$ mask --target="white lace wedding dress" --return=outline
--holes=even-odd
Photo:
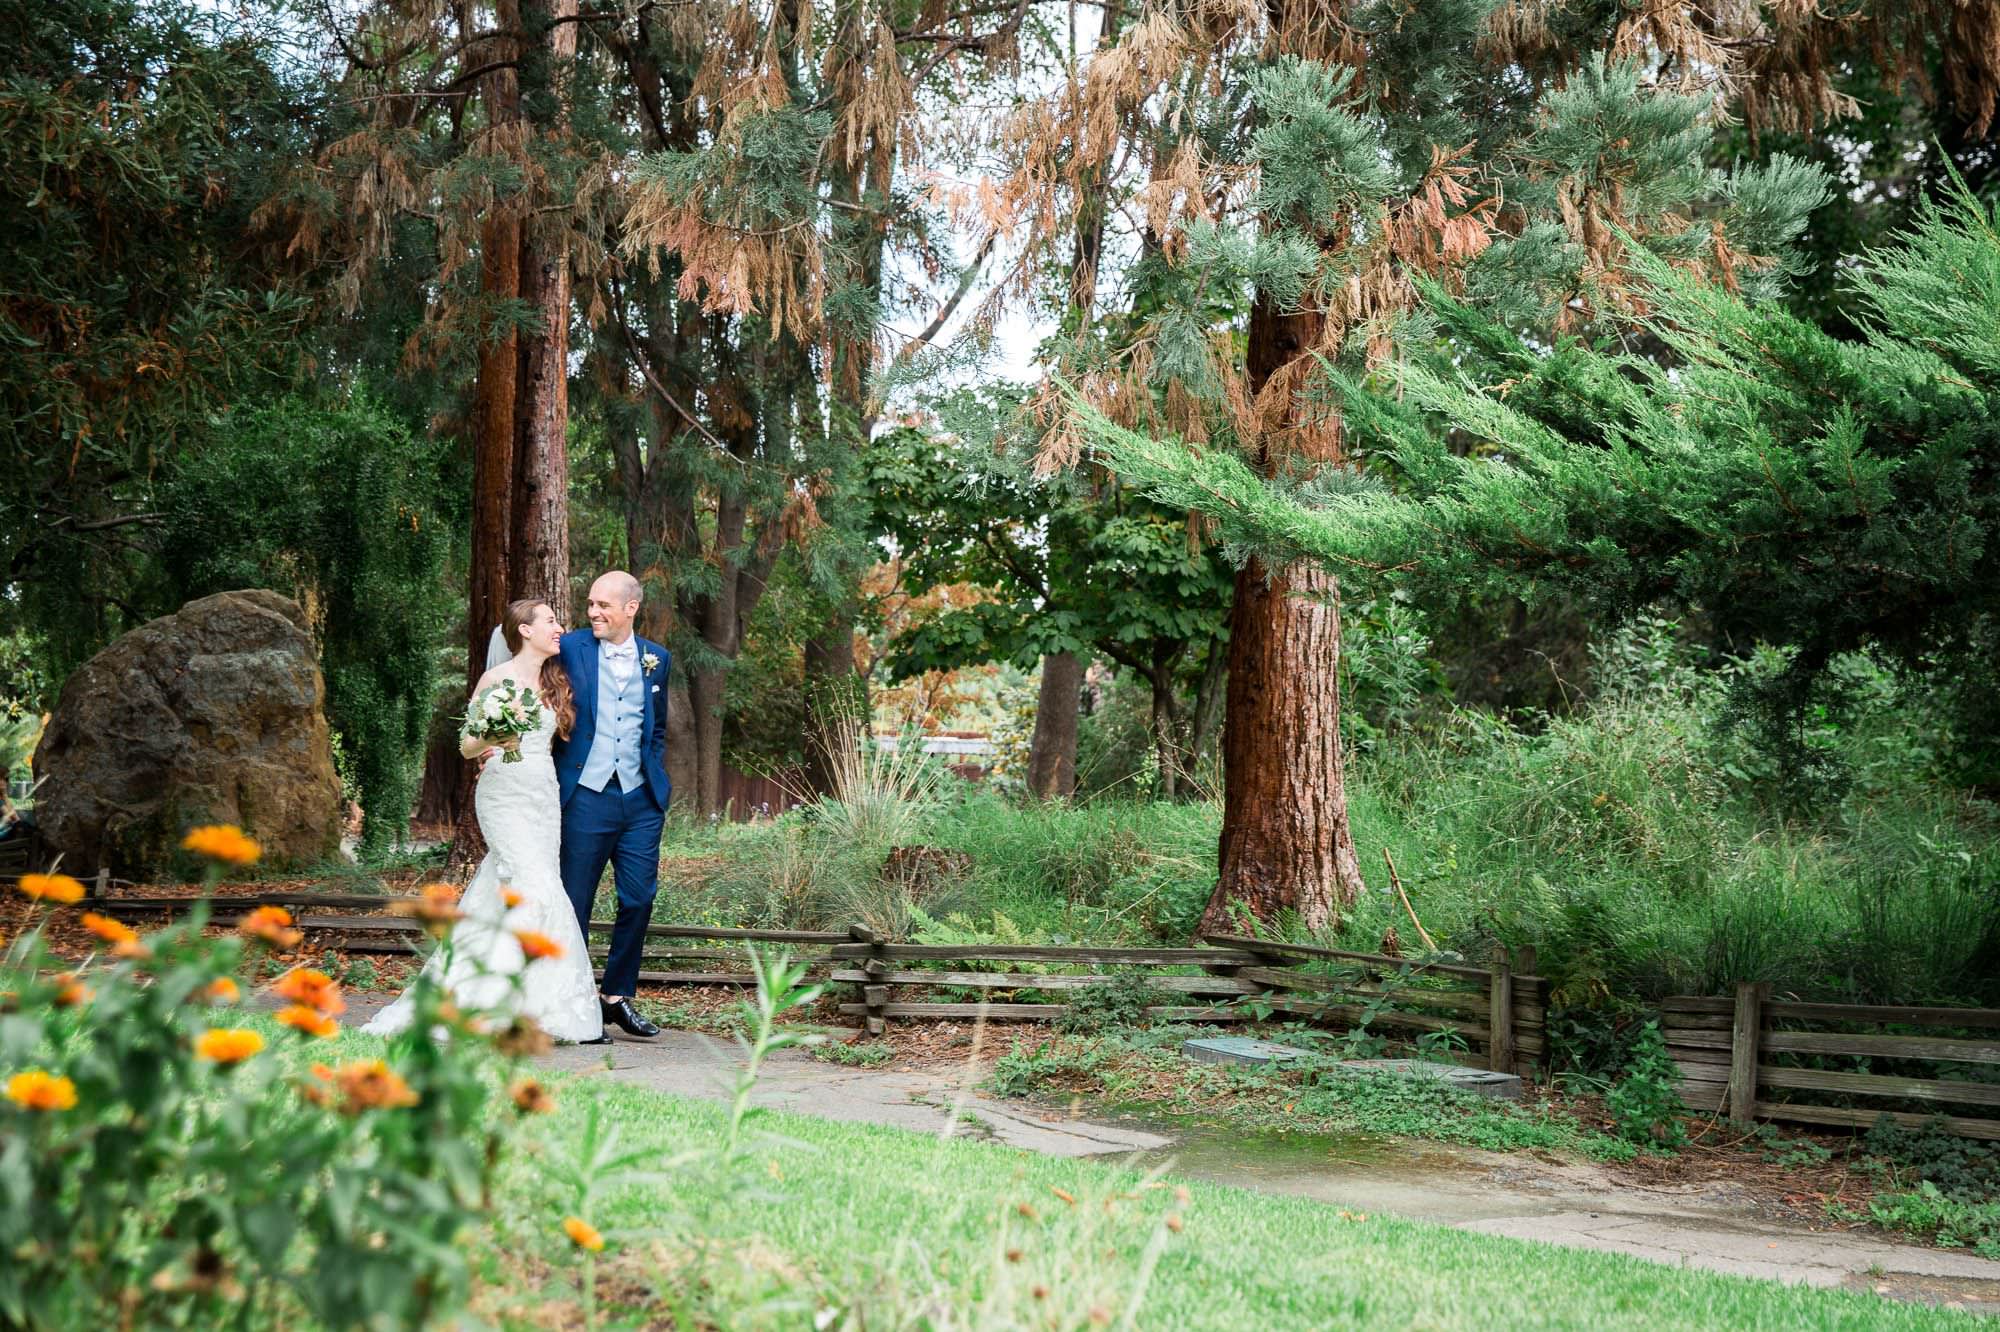
[[[551,1037],[566,1041],[594,1040],[602,1034],[601,1014],[591,961],[572,905],[561,883],[559,863],[561,812],[558,785],[550,749],[554,728],[553,712],[544,707],[542,727],[521,737],[519,762],[489,761],[478,779],[474,806],[489,850],[458,906],[463,916],[426,964],[426,974],[439,980],[462,1008],[531,1016]],[[366,1033],[395,1034],[408,1028],[414,1019],[414,998],[409,990],[362,1028]],[[514,932],[522,930],[541,933],[561,946],[561,955],[528,962]],[[521,899],[508,909],[502,895],[510,887]]]

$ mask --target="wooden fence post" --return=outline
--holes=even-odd
[[[1768,983],[1739,982],[1736,991],[1731,1037],[1731,1061],[1727,1095],[1729,1117],[1732,1123],[1747,1126],[1754,1121],[1761,1039],[1762,1007],[1770,988]]]
[[[1513,1073],[1515,1060],[1514,1034],[1513,973],[1505,946],[1496,946],[1490,968],[1489,1023],[1489,1071]]]
[[[108,896],[109,882],[110,877],[108,867],[100,867],[93,881],[89,894],[90,900],[101,900]]]
[[[1526,1026],[1538,1037],[1539,1051],[1526,1054],[1519,1053],[1519,1030],[1523,1020],[1517,1015],[1515,1020],[1517,1053],[1516,1066],[1512,1071],[1524,1077],[1531,1076],[1542,1062],[1548,1058],[1548,1042],[1546,1032],[1546,983],[1539,978],[1537,948],[1531,944],[1512,949],[1511,959],[1514,978],[1513,994],[1516,1005],[1525,1003],[1537,1006],[1543,1016],[1526,1020]],[[1523,977],[1531,978],[1524,990],[1520,982]]]
[[[888,987],[884,980],[887,970],[886,960],[881,956],[883,940],[877,932],[867,926],[857,923],[850,926],[849,935],[854,942],[870,945],[872,955],[862,961],[862,970],[868,975],[868,983],[863,985],[864,1019],[864,1033],[877,1038],[886,1034],[886,1009]]]

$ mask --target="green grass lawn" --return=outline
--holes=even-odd
[[[1851,1293],[1815,1291],[1668,1267],[1633,1258],[1540,1246],[1196,1182],[1154,1181],[1114,1164],[1046,1159],[998,1146],[772,1113],[755,1121],[778,1139],[725,1175],[696,1164],[608,1194],[592,1217],[612,1239],[600,1266],[604,1308],[656,1318],[675,1284],[707,1283],[709,1316],[723,1327],[811,1327],[815,1308],[846,1311],[850,1327],[1132,1327],[1221,1330],[1348,1327],[1441,1328],[1983,1328],[1983,1319]],[[654,1146],[662,1156],[717,1143],[728,1121],[725,1108],[580,1076],[557,1085],[558,1111],[534,1122],[543,1155],[560,1156],[580,1135],[595,1099],[628,1145]],[[492,1275],[519,1284],[537,1270],[542,1302],[577,1269],[558,1228],[571,1203],[553,1190],[531,1151],[506,1173]]]

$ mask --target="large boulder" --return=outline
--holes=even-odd
[[[336,853],[341,829],[340,789],[323,708],[324,688],[304,613],[296,603],[267,590],[250,590],[207,596],[125,635],[96,655],[67,681],[36,752],[35,770],[43,780],[34,811],[47,847],[63,853],[65,869],[84,876],[105,865],[121,876],[143,878],[188,862],[178,846],[189,827],[206,823],[237,823],[263,845],[266,864],[280,866],[325,860]]]

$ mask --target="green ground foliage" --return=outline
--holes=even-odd
[[[1312,1056],[1280,1067],[1197,1063],[1180,1054],[1183,1041],[1222,1032],[1179,1024],[1144,1030],[1124,1024],[1107,1035],[1068,1035],[1030,1045],[1020,1040],[996,1063],[989,1086],[1006,1096],[1092,1095],[1110,1103],[1202,1123],[1226,1123],[1231,1129],[1329,1135],[1361,1132],[1452,1143],[1492,1150],[1535,1150],[1579,1153],[1603,1159],[1627,1159],[1634,1154],[1630,1144],[1590,1130],[1562,1110],[1485,1098],[1416,1079],[1341,1068],[1339,1060],[1380,1054],[1379,1038],[1364,1033],[1339,1036],[1296,1024],[1270,1034],[1272,1039],[1312,1051]]]

